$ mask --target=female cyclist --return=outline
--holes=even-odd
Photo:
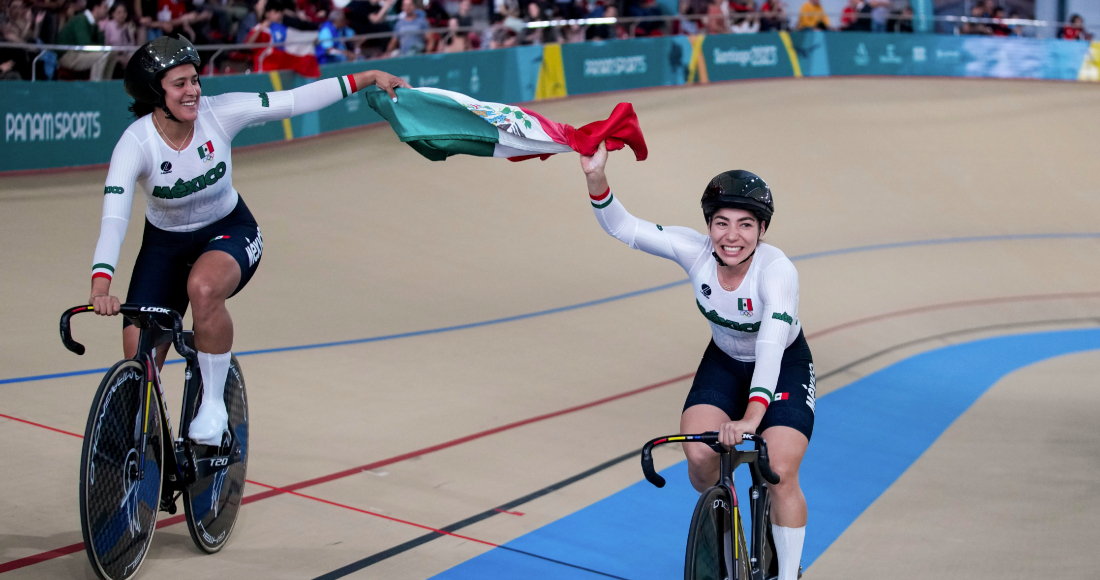
[[[401,79],[380,71],[368,71],[314,82],[292,90],[267,93],[233,93],[204,98],[199,79],[200,58],[188,40],[164,36],[145,44],[131,57],[125,72],[125,90],[135,100],[130,109],[138,119],[129,126],[115,146],[105,186],[101,231],[94,255],[90,302],[98,315],[118,315],[121,303],[109,290],[130,216],[136,182],[140,182],[146,194],[147,207],[144,233],[127,294],[127,302],[165,307],[182,313],[192,304],[195,341],[204,388],[201,406],[189,428],[189,437],[200,444],[219,445],[228,420],[223,398],[233,339],[233,326],[225,301],[245,287],[259,265],[264,241],[254,218],[232,184],[231,141],[235,135],[250,124],[281,119],[321,109],[370,85],[379,85],[396,101],[394,87],[409,87]],[[127,359],[136,355],[138,330],[125,321],[122,344]],[[158,366],[164,362],[167,345],[157,352]]]
[[[718,431],[720,441],[727,446],[739,445],[743,433],[761,433],[768,443],[772,466],[782,481],[771,488],[773,530],[779,563],[779,580],[797,579],[807,518],[806,500],[799,486],[798,471],[812,433],[815,408],[815,381],[811,355],[798,320],[798,275],[791,261],[778,249],[761,241],[775,211],[768,184],[751,172],[736,170],[717,175],[705,189],[701,202],[708,233],[704,235],[684,227],[664,227],[631,216],[611,192],[605,173],[607,151],[603,144],[593,156],[580,156],[596,218],[606,232],[632,248],[675,261],[688,273],[700,312],[709,320],[713,337],[703,356],[681,414],[681,433]],[[701,492],[719,479],[719,456],[702,443],[684,444],[691,484]]]

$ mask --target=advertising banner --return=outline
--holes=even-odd
[[[790,56],[778,33],[759,33],[757,34],[728,34],[707,36],[703,42],[702,49],[706,64],[709,80],[715,81],[775,77],[789,77],[794,75]]]
[[[561,50],[568,94],[573,95],[607,91],[669,85],[684,84],[691,55],[690,40],[681,36],[578,43],[562,45]]]
[[[461,92],[481,100],[504,103],[528,102],[540,98],[659,86],[685,84],[694,53],[696,69],[706,70],[713,81],[770,77],[846,75],[914,75],[1081,80],[1100,80],[1100,44],[1066,40],[913,34],[804,31],[791,34],[788,48],[781,33],[696,37],[697,51],[687,36],[646,38],[433,55],[324,66],[322,76],[329,77],[374,67],[402,76],[414,86],[441,88]],[[4,138],[0,151],[0,171],[44,169],[107,163],[119,137],[132,120],[122,82],[45,82],[9,81],[0,84],[0,114],[4,119]],[[244,129],[233,141],[238,147],[302,137],[382,121],[358,95],[320,111],[291,119],[257,124]],[[310,81],[289,72],[202,78],[204,95],[232,92],[270,92],[300,86]],[[555,62],[544,64],[544,50]],[[791,54],[797,54],[798,69],[794,69]]]
[[[917,75],[1010,78],[1076,79],[1087,51],[1087,43],[1056,40],[970,36],[949,36],[925,34],[882,34],[851,32],[828,33],[827,46],[830,75]]]
[[[127,108],[131,102],[124,91],[121,81],[94,83],[75,82],[39,83],[7,81],[0,83],[0,114],[4,119],[4,137],[0,150],[0,171],[45,168],[103,163],[108,160],[119,137],[132,120]]]

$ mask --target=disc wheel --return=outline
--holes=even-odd
[[[156,389],[147,384],[144,364],[128,359],[117,364],[107,373],[96,392],[86,427],[81,456],[79,491],[81,526],[86,552],[97,576],[105,580],[124,580],[134,576],[147,555],[156,525],[162,481],[163,446],[160,404]],[[141,424],[142,389],[148,389],[147,427]],[[143,430],[148,434],[143,451],[141,444]]]
[[[216,553],[223,548],[232,532],[238,515],[245,483],[249,440],[247,399],[244,379],[237,359],[232,357],[224,393],[224,399],[228,415],[228,432],[224,434],[221,447],[191,444],[196,461],[216,457],[229,459],[227,467],[199,479],[184,489],[183,496],[186,519],[191,537],[199,549],[207,553]],[[192,417],[196,414],[201,399],[201,395],[193,402]]]
[[[727,489],[723,487],[712,487],[701,495],[695,509],[690,525],[685,562],[685,580],[749,580],[744,537],[734,519],[735,510]]]

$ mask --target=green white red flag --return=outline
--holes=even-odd
[[[366,98],[370,106],[388,121],[401,140],[430,160],[442,160],[457,154],[504,158],[520,161],[537,157],[544,159],[554,154],[574,151],[587,155],[595,153],[600,142],[606,142],[609,150],[617,150],[629,145],[638,161],[646,159],[648,152],[637,118],[630,103],[617,104],[609,118],[577,128],[550,120],[529,109],[520,106],[480,101],[459,93],[433,88],[397,89],[398,102],[394,103],[384,91],[373,89],[367,91]]]

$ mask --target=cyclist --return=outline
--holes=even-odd
[[[318,81],[287,91],[201,96],[199,55],[187,39],[163,36],[142,46],[130,60],[125,71],[125,90],[135,100],[130,107],[136,118],[115,145],[105,186],[101,231],[94,255],[90,302],[98,315],[117,315],[121,303],[109,290],[131,213],[135,184],[139,181],[146,194],[147,209],[143,238],[127,294],[127,302],[184,311],[193,304],[194,339],[204,388],[201,406],[189,428],[189,437],[200,444],[218,445],[228,420],[222,396],[231,356],[234,326],[224,303],[246,285],[256,270],[263,251],[263,238],[255,220],[232,184],[231,141],[235,135],[250,124],[281,119],[321,109],[370,85],[380,86],[396,101],[394,87],[409,87],[403,80],[380,71],[367,71]],[[139,331],[124,321],[123,346],[126,358],[135,357]],[[168,349],[166,345],[157,352],[157,364],[162,365]]]
[[[782,481],[771,488],[773,532],[779,564],[779,580],[797,579],[807,518],[806,502],[798,482],[798,470],[812,433],[815,409],[815,382],[812,359],[798,319],[798,275],[792,263],[780,250],[760,241],[772,220],[774,206],[770,188],[761,178],[745,170],[728,171],[712,178],[701,199],[708,234],[681,227],[666,227],[632,217],[611,192],[605,173],[607,152],[602,143],[595,155],[580,157],[596,219],[607,233],[636,249],[675,261],[688,273],[699,310],[709,320],[713,337],[704,354],[682,412],[680,426],[681,433],[718,431],[720,441],[727,446],[739,444],[743,433],[760,433],[767,440],[773,468]],[[719,480],[719,456],[703,443],[685,443],[691,484],[701,492]]]

